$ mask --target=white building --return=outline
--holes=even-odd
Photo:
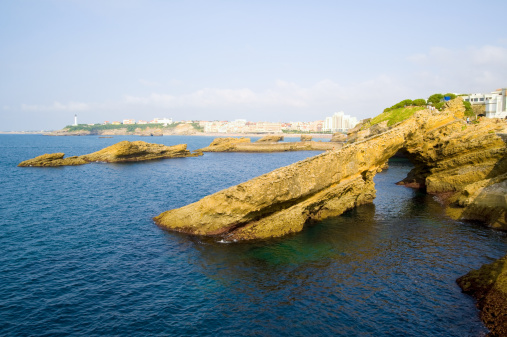
[[[173,122],[172,118],[154,118],[150,123],[158,124],[158,123],[166,125],[172,124]]]
[[[345,132],[349,129],[353,128],[358,123],[357,118],[346,115],[341,111],[335,113],[330,117],[325,118],[323,131],[340,132]]]
[[[463,96],[463,100],[469,102],[473,105],[485,105],[485,111],[486,117],[491,118],[507,118],[507,101],[506,88],[502,88],[492,92],[488,94],[477,93]]]

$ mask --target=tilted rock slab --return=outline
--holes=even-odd
[[[195,203],[165,212],[154,218],[155,222],[164,228],[191,234],[223,237],[236,240],[244,240],[277,237],[302,230],[305,223],[338,215],[358,205],[371,202],[375,196],[373,177],[396,152],[404,147],[410,158],[416,165],[411,179],[420,187],[425,187],[432,193],[461,191],[467,185],[485,178],[489,175],[502,170],[502,160],[505,154],[505,143],[494,133],[495,128],[486,123],[474,130],[461,119],[463,107],[460,99],[459,104],[449,105],[447,110],[440,112],[423,111],[380,134],[346,146],[340,150],[330,151],[317,156],[274,171],[206,197]],[[488,150],[479,150],[482,142],[486,142]],[[468,152],[463,152],[467,147],[473,155],[468,156]]]
[[[22,162],[17,166],[22,167],[47,167],[66,166],[81,165],[93,162],[106,162],[110,163],[143,161],[156,159],[188,157],[202,155],[202,153],[192,153],[186,149],[186,144],[182,144],[173,146],[167,146],[159,144],[154,144],[141,141],[123,141],[93,153],[85,155],[64,158],[64,153],[45,154]]]
[[[331,216],[336,216],[359,205],[372,202],[375,196],[373,177],[380,167],[403,146],[408,135],[415,132],[420,126],[415,120],[405,121],[404,127],[396,128],[366,141],[353,144],[336,151],[330,151],[274,171],[206,197],[197,202],[178,209],[167,211],[154,218],[155,222],[164,228],[196,235],[220,236],[234,240],[244,240],[283,236],[289,233],[301,231],[305,223],[314,220],[321,220]],[[438,120],[450,118],[442,115]]]

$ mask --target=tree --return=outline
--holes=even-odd
[[[465,116],[474,117],[475,115],[474,111],[473,111],[471,103],[467,101],[463,101],[463,102],[465,109]]]
[[[433,94],[428,98],[427,102],[432,104],[434,105],[442,101],[444,97],[444,95],[440,94]]]
[[[448,98],[453,99],[457,97],[455,94],[451,93],[448,93],[443,96],[445,97],[450,97]]]
[[[422,99],[417,99],[413,100],[412,104],[416,106],[425,106],[426,104],[426,100]]]

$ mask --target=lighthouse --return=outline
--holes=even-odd
[[[75,126],[79,125],[77,123],[77,114],[75,114],[74,119],[74,126]]]

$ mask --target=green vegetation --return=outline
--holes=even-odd
[[[402,100],[402,101],[388,108],[384,109],[384,112],[387,112],[393,110],[407,107],[412,106],[426,106],[426,100],[420,98],[420,99],[413,100],[413,101],[409,99]]]
[[[472,108],[472,107],[471,103],[467,101],[463,101],[463,103],[465,107],[465,116],[470,117],[475,117],[475,114]]]
[[[439,103],[444,99],[444,95],[437,93],[439,94],[434,94],[430,96],[427,100],[428,103],[431,104],[435,105],[435,104]]]
[[[144,130],[148,128],[153,128],[168,129],[176,127],[178,123],[171,124],[164,127],[163,124],[157,123],[159,124],[126,124],[128,125],[120,124],[121,125],[105,124],[106,125],[98,124],[90,125],[86,124],[70,125],[63,129],[69,132],[82,131],[88,131],[92,133],[96,133],[100,131],[109,130],[113,130],[126,129],[127,132],[135,132],[136,129]]]
[[[366,123],[365,123],[361,129],[365,129],[370,127],[381,122],[388,121],[387,125],[391,126],[408,118],[412,116],[415,112],[420,111],[425,109],[425,107],[419,106],[409,106],[386,111],[385,111],[379,115],[371,119]]]
[[[191,124],[195,130],[197,130],[199,132],[204,132],[204,127],[200,126],[199,123],[194,122],[192,123]]]

